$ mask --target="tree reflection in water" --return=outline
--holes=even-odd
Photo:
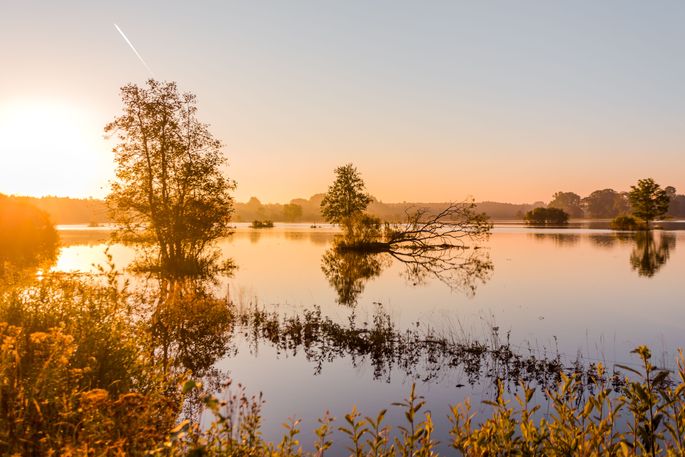
[[[651,231],[642,231],[636,233],[634,237],[634,246],[630,258],[630,263],[633,269],[638,272],[638,276],[653,277],[668,260],[670,257],[670,251],[675,248],[676,242],[675,236],[671,233],[665,232],[661,232],[657,246],[654,233]]]
[[[216,361],[236,355],[236,338],[244,339],[256,356],[258,347],[265,343],[272,345],[278,352],[295,355],[301,353],[315,365],[315,374],[321,373],[325,364],[340,359],[348,359],[354,367],[367,363],[373,367],[374,378],[390,381],[392,375],[401,374],[427,382],[441,380],[447,375],[457,373],[464,382],[472,385],[486,381],[493,386],[500,380],[513,384],[523,380],[545,386],[558,382],[562,372],[575,372],[588,376],[592,369],[579,363],[565,367],[559,355],[517,350],[510,344],[508,336],[501,336],[498,327],[490,327],[487,335],[480,340],[447,331],[442,333],[418,323],[407,329],[399,329],[380,306],[368,322],[360,322],[352,311],[347,323],[341,324],[323,315],[320,309],[306,310],[295,316],[285,316],[277,311],[267,311],[256,306],[240,306],[216,294],[216,282],[207,277],[157,278],[150,282],[140,297],[147,297],[149,309],[145,323],[151,344],[152,357],[170,371],[189,372],[196,379],[201,378],[209,391],[219,389],[228,375],[216,369]],[[378,274],[391,257],[387,253],[366,255],[329,251],[325,257],[338,278],[344,298],[352,300],[361,292],[365,280]],[[186,410],[192,413],[196,405],[191,401]]]
[[[670,252],[676,247],[676,238],[673,233],[666,231],[661,231],[658,235],[651,231],[621,232],[594,234],[589,234],[588,238],[594,246],[610,249],[620,244],[624,245],[628,244],[633,245],[629,260],[632,269],[642,277],[652,277],[666,264],[670,257]],[[536,233],[533,237],[540,240],[552,240],[558,245],[576,245],[580,240],[580,235],[552,233],[548,234]]]
[[[214,290],[216,283],[213,278],[193,276],[183,277],[161,277],[154,280],[152,288],[148,287],[138,295],[148,302],[147,325],[153,356],[168,370],[189,371],[193,377],[203,379],[208,385],[219,385],[225,376],[213,366],[217,361],[230,355],[234,349],[232,345],[234,324],[233,307],[227,297],[218,297]]]
[[[571,233],[560,233],[556,232],[546,233],[539,232],[541,233],[533,233],[529,235],[534,238],[540,240],[549,240],[553,241],[555,245],[560,246],[568,246],[570,247],[576,245],[580,240],[580,235],[575,234]]]
[[[390,259],[381,253],[369,254],[351,251],[340,251],[332,247],[322,256],[321,269],[338,296],[337,301],[340,305],[354,306],[357,302],[365,287],[366,282],[375,277],[379,276],[383,269],[390,264]]]
[[[432,279],[440,281],[452,289],[461,291],[470,296],[474,295],[478,285],[487,282],[492,274],[494,267],[487,251],[477,246],[469,247],[456,246],[444,247],[440,246],[430,249],[387,249],[380,252],[363,252],[343,249],[337,243],[322,256],[321,269],[338,296],[337,303],[354,307],[363,291],[367,281],[380,275],[383,270],[391,265],[394,259],[404,267],[402,274],[408,283],[415,286],[425,284]]]

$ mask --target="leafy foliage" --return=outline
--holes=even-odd
[[[535,225],[562,225],[567,224],[569,216],[564,210],[557,208],[541,208],[536,208],[528,212],[524,215],[524,219],[528,224]]]
[[[552,201],[548,204],[548,208],[556,208],[561,209],[571,217],[578,218],[583,216],[583,211],[581,207],[581,198],[579,195],[572,192],[556,192],[553,196]]]
[[[670,197],[668,193],[663,189],[651,178],[639,179],[637,185],[631,187],[631,191],[627,194],[631,205],[633,215],[645,221],[649,226],[649,222],[665,215],[669,208]]]
[[[325,220],[331,223],[336,223],[345,225],[349,224],[353,217],[364,212],[367,207],[373,198],[366,192],[364,182],[356,168],[350,163],[335,169],[336,178],[333,184],[330,186],[321,203],[321,212]]]
[[[114,149],[117,167],[116,178],[107,200],[113,212],[113,219],[122,225],[121,238],[129,241],[153,243],[158,250],[161,268],[170,271],[194,271],[206,247],[215,240],[230,233],[229,221],[233,210],[233,199],[230,193],[235,187],[234,183],[223,175],[221,169],[227,162],[221,152],[222,145],[197,118],[196,96],[189,93],[180,94],[174,82],[164,83],[150,79],[145,88],[130,83],[121,89],[123,113],[105,127],[105,132],[117,136],[119,142]]]
[[[298,204],[291,203],[283,205],[283,217],[284,221],[289,222],[294,222],[302,218],[303,214],[303,210],[302,206]]]
[[[631,215],[621,215],[613,219],[610,224],[610,228],[617,230],[647,230],[647,225],[644,221],[637,218]]]
[[[593,218],[612,218],[629,212],[629,206],[626,194],[617,192],[612,189],[595,190],[588,196],[582,199],[581,203],[587,215]]]
[[[152,363],[147,353],[145,333],[133,317],[126,293],[120,290],[116,275],[108,274],[103,285],[93,278],[75,278],[49,275],[33,285],[9,288],[0,292],[0,380],[0,452],[4,455],[109,455],[138,454],[164,440],[172,427],[180,410],[181,398],[176,387],[178,379],[161,372],[158,365]]]
[[[10,273],[27,268],[35,268],[41,265],[55,260],[58,246],[58,235],[47,214],[29,203],[12,197],[8,197],[0,194],[0,280],[9,280],[5,276]]]
[[[639,347],[634,351],[642,361],[642,372],[626,365],[620,368],[633,374],[619,394],[606,381],[603,365],[597,365],[590,390],[576,375],[563,376],[558,386],[541,393],[550,401],[549,413],[543,413],[539,404],[532,403],[537,390],[522,383],[513,401],[506,396],[504,385],[500,382],[496,398],[482,402],[491,408],[491,412],[482,416],[474,414],[469,401],[453,406],[448,417],[451,423],[449,446],[463,456],[503,455],[542,456],[676,456],[685,454],[685,362],[681,353],[675,380],[668,371],[652,366],[650,351],[645,347]],[[404,421],[394,429],[384,422],[387,410],[382,410],[375,416],[365,416],[355,407],[343,418],[336,437],[332,425],[336,421],[326,412],[316,432],[315,454],[305,453],[299,440],[299,420],[292,419],[284,425],[285,432],[279,444],[263,441],[259,431],[261,397],[247,397],[242,390],[229,396],[229,401],[221,401],[211,396],[204,398],[208,408],[216,418],[207,432],[196,426],[188,426],[182,436],[176,438],[170,449],[170,455],[266,455],[284,457],[308,455],[323,456],[327,450],[344,446],[350,456],[439,456],[432,415],[425,408],[426,404],[413,385],[407,398],[393,405],[403,412]]]
[[[0,450],[3,454],[42,455],[203,455],[208,456],[237,455],[306,456],[299,438],[299,420],[288,421],[282,440],[271,442],[262,438],[261,396],[248,397],[242,387],[232,392],[230,382],[224,384],[228,396],[224,401],[201,390],[201,386],[161,367],[147,321],[134,317],[136,296],[121,290],[116,273],[104,273],[98,278],[47,277],[32,286],[4,289],[0,295]],[[405,368],[422,356],[436,366],[458,358],[482,371],[483,353],[500,369],[524,379],[538,369],[552,373],[552,380],[540,394],[549,402],[552,414],[542,414],[533,388],[522,382],[514,408],[500,380],[495,400],[484,402],[492,408],[491,414],[475,418],[468,402],[452,407],[449,445],[464,455],[616,455],[684,455],[685,449],[685,359],[680,355],[676,374],[653,366],[648,348],[635,349],[643,364],[641,371],[629,366],[616,366],[630,375],[618,387],[599,364],[593,372],[567,374],[556,365],[542,366],[540,359],[512,356],[507,342],[492,348],[442,339],[433,333],[398,333],[383,315],[376,315],[372,326],[346,328],[316,313],[280,322],[275,314],[251,313],[224,317],[223,305],[210,299],[206,307],[204,293],[174,282],[156,318],[170,321],[164,327],[179,333],[179,338],[194,339],[205,332],[180,314],[197,302],[198,312],[208,314],[211,321],[236,319],[256,337],[273,340],[281,350],[294,351],[302,347],[309,357],[327,360],[345,348],[358,357],[371,357],[379,367],[389,362]],[[433,418],[413,386],[407,398],[393,405],[404,412],[404,422],[394,429],[385,423],[386,409],[367,417],[354,408],[339,425],[328,413],[320,420],[313,446],[318,456],[344,445],[352,455],[367,456],[437,455]],[[215,418],[207,428],[179,415],[183,399],[198,395],[207,413]],[[183,363],[195,350],[177,348]],[[211,346],[221,353],[224,343]],[[200,347],[213,342],[199,341]]]

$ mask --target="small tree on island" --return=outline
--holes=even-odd
[[[451,248],[456,246],[463,247],[465,239],[478,240],[488,236],[492,227],[486,214],[475,212],[476,205],[474,201],[447,204],[443,210],[433,211],[423,208],[408,208],[405,212],[406,219],[404,223],[394,224],[383,223],[379,218],[364,212],[373,199],[365,190],[365,184],[356,168],[350,163],[335,169],[336,179],[329,188],[321,203],[321,211],[327,222],[340,224],[343,228],[343,237],[338,244],[340,248],[364,251],[391,251],[408,250],[412,252]]]
[[[160,82],[150,79],[145,87],[129,84],[121,88],[123,112],[104,128],[107,135],[115,135],[119,142],[114,148],[116,167],[116,179],[107,198],[114,219],[121,227],[119,235],[124,241],[151,243],[159,257],[158,267],[166,271],[178,273],[195,273],[212,258],[205,250],[213,241],[230,233],[229,221],[233,210],[233,199],[231,193],[235,188],[234,182],[223,175],[220,168],[227,162],[221,151],[222,143],[209,132],[208,126],[197,119],[196,96],[190,93],[179,93],[175,82]]]
[[[667,213],[669,207],[670,199],[669,193],[663,189],[651,178],[639,179],[637,185],[631,186],[631,190],[628,193],[628,199],[631,205],[633,215],[645,221],[648,229],[650,222],[663,216]]]
[[[373,199],[366,191],[364,182],[356,168],[350,163],[335,169],[336,178],[333,184],[330,186],[321,203],[321,213],[327,222],[340,224],[348,233],[352,230],[353,219],[362,214]]]

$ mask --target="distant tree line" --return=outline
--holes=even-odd
[[[631,213],[631,203],[629,197],[629,192],[619,192],[608,188],[595,191],[583,198],[573,192],[556,192],[547,206],[551,208],[558,208],[563,210],[572,218],[612,218]],[[666,186],[664,190],[669,199],[666,215],[671,217],[680,218],[685,217],[685,195],[678,195],[674,186]]]
[[[563,209],[572,218],[611,218],[631,212],[626,192],[619,192],[612,189],[600,189],[585,197],[581,197],[573,192],[556,192],[548,204],[542,201],[535,202],[531,204],[519,204],[487,201],[477,203],[476,211],[486,213],[492,220],[521,220],[527,212],[540,207],[550,207]],[[235,202],[233,220],[239,222],[251,222],[255,220],[270,220],[280,222],[324,222],[320,207],[324,193],[312,195],[309,199],[300,198],[292,199],[288,204],[272,203],[262,203],[256,196],[243,203]],[[48,213],[55,224],[73,224],[104,223],[111,222],[104,200],[56,197],[52,196],[39,198],[23,197],[12,197],[28,203]],[[418,207],[438,210],[445,206],[445,202],[437,203],[384,203],[374,198],[368,206],[368,213],[384,220],[398,222],[404,220],[407,210]],[[678,218],[685,218],[685,195],[677,194],[675,187],[669,186],[664,189],[669,195],[670,200],[667,216]]]
[[[51,221],[55,224],[70,224],[99,223],[105,223],[110,221],[106,204],[103,200],[89,198],[85,199],[63,197],[49,196],[39,198],[23,196],[6,196],[0,194],[1,197],[6,197],[18,202],[32,205],[41,210],[49,214]]]

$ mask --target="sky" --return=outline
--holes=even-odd
[[[649,177],[685,193],[685,2],[620,0],[552,2],[548,1],[296,1],[115,1],[0,1],[0,193],[84,197],[105,197],[114,174],[112,144],[103,137],[103,127],[121,111],[119,88],[129,82],[143,84],[151,75],[115,28],[115,23],[123,30],[158,79],[175,82],[198,97],[199,117],[224,144],[229,163],[226,174],[237,181],[236,200],[243,201],[254,195],[264,202],[282,202],[326,191],[335,167],[352,161],[361,172],[369,191],[381,201],[456,201],[471,196],[478,200],[521,202],[549,201],[555,191],[572,191],[584,196],[597,189],[626,190],[640,178]]]

